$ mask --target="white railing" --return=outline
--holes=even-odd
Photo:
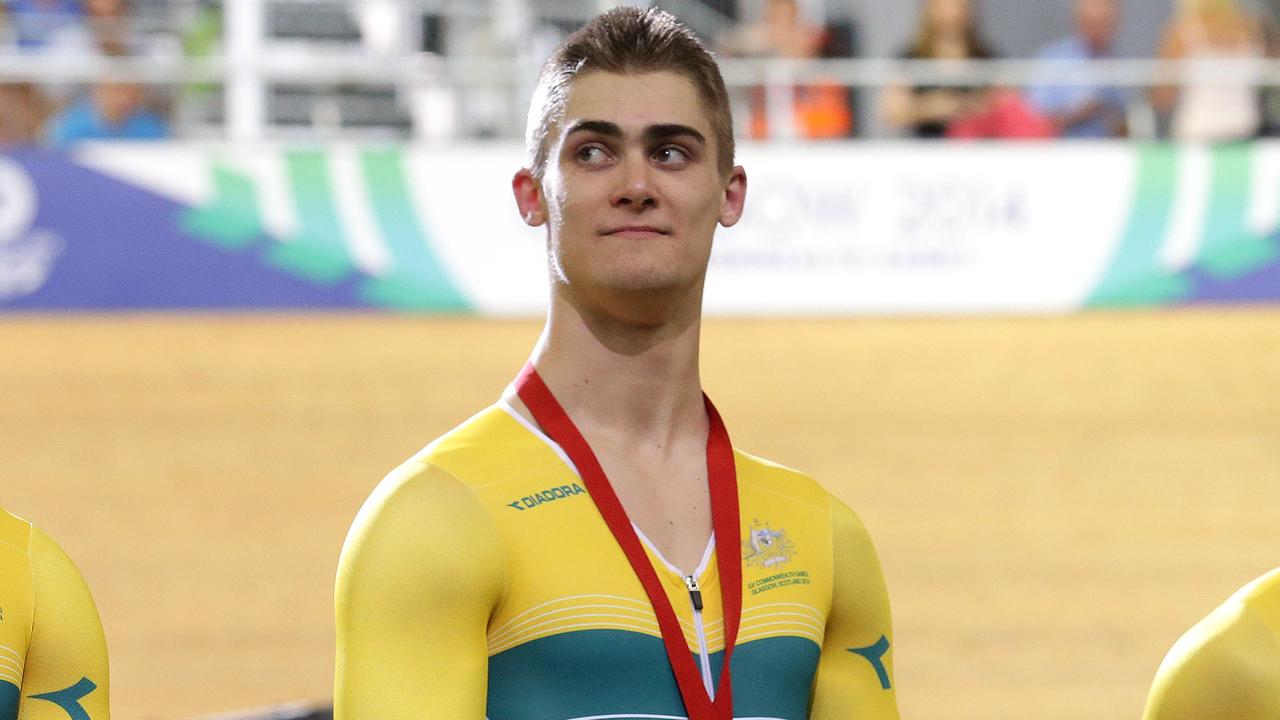
[[[1102,60],[1066,63],[1031,60],[993,60],[953,61],[876,59],[778,60],[726,58],[719,63],[728,87],[803,83],[821,80],[856,88],[879,88],[894,84],[952,86],[1021,86],[1033,83],[1098,86],[1143,87],[1188,83],[1235,86],[1280,86],[1280,60]],[[228,83],[238,73],[250,73],[265,82],[312,84],[369,83],[398,84],[427,74],[459,86],[516,84],[536,74],[538,69],[507,57],[464,57],[423,54],[383,57],[357,53],[306,54],[264,50],[255,61],[251,55],[197,58],[171,57],[159,58],[55,57],[0,53],[0,82],[54,82],[129,81],[149,84]]]
[[[514,134],[523,122],[524,106],[537,74],[540,50],[513,50],[509,57],[471,57],[431,55],[413,51],[412,12],[430,8],[484,15],[476,6],[464,12],[455,0],[343,0],[339,4],[359,9],[381,4],[391,9],[383,42],[341,46],[273,41],[267,37],[265,0],[229,0],[224,3],[224,56],[190,58],[174,54],[139,58],[63,57],[0,51],[0,81],[73,84],[104,80],[126,80],[162,86],[214,85],[223,87],[223,125],[208,130],[235,140],[261,139],[274,133],[268,117],[268,87],[279,83],[323,88],[375,85],[397,88],[397,101],[411,118],[415,137],[449,137],[465,133],[467,118],[440,119],[466,94],[494,90],[504,93],[503,111],[511,116],[501,125],[505,133]],[[860,99],[875,102],[875,90],[894,84],[948,86],[1103,85],[1136,88],[1189,83],[1280,87],[1280,60],[1170,62],[1146,59],[1092,61],[1086,64],[1026,60],[940,61],[881,59],[817,60],[765,60],[726,58],[720,64],[730,89],[765,87],[766,116],[787,119],[795,85],[819,80],[861,90]],[[517,27],[504,30],[508,36],[532,35],[535,18],[527,11]],[[488,13],[501,12],[505,6],[524,7],[519,0],[488,0]],[[534,45],[528,37],[517,37],[513,46]],[[1146,103],[1144,93],[1132,93],[1137,107]],[[705,23],[723,22],[708,16]]]

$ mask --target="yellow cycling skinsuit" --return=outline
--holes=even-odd
[[[1144,720],[1271,720],[1280,717],[1280,572],[1278,568],[1250,583],[1195,626],[1175,644],[1159,668],[1147,704]]]
[[[0,720],[108,720],[108,662],[102,626],[89,590],[75,565],[49,537],[29,523],[0,509]]]
[[[342,552],[336,588],[337,664],[334,711],[338,720],[425,718],[521,720],[684,718],[685,712],[654,613],[643,588],[568,459],[550,439],[504,403],[498,403],[427,447],[381,482],[357,516]],[[888,601],[878,560],[865,528],[852,512],[805,475],[735,451],[741,521],[743,607],[731,674],[736,718],[803,720],[897,719]],[[645,541],[646,553],[661,577],[707,687],[719,676],[723,641],[718,572],[711,544],[694,576],[686,580]],[[696,581],[703,608],[695,611],[691,584]]]

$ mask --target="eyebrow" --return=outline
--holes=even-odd
[[[706,139],[702,133],[693,127],[676,123],[668,123],[649,126],[645,128],[642,134],[646,141],[652,142],[679,137],[689,137],[705,145]],[[609,137],[621,138],[624,134],[620,126],[613,122],[597,120],[582,120],[574,123],[565,134],[566,138],[578,132],[592,132]]]

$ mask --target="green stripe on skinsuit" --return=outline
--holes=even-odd
[[[539,720],[607,715],[626,719],[630,714],[683,716],[685,712],[662,640],[645,634],[618,630],[582,630],[540,638],[504,651],[489,658],[487,717],[493,720]],[[805,720],[821,648],[810,640],[797,637],[777,637],[752,641],[736,647],[733,658],[734,707],[736,716]],[[710,655],[712,677],[718,679],[723,655],[722,651]]]
[[[0,680],[0,720],[16,720],[17,716],[20,690],[17,686],[7,681]]]

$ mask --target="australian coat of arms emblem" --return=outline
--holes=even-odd
[[[768,523],[762,523],[756,518],[748,529],[746,538],[743,542],[743,562],[745,566],[766,569],[776,567],[789,561],[795,554],[794,544],[787,538],[784,529],[772,529]]]

